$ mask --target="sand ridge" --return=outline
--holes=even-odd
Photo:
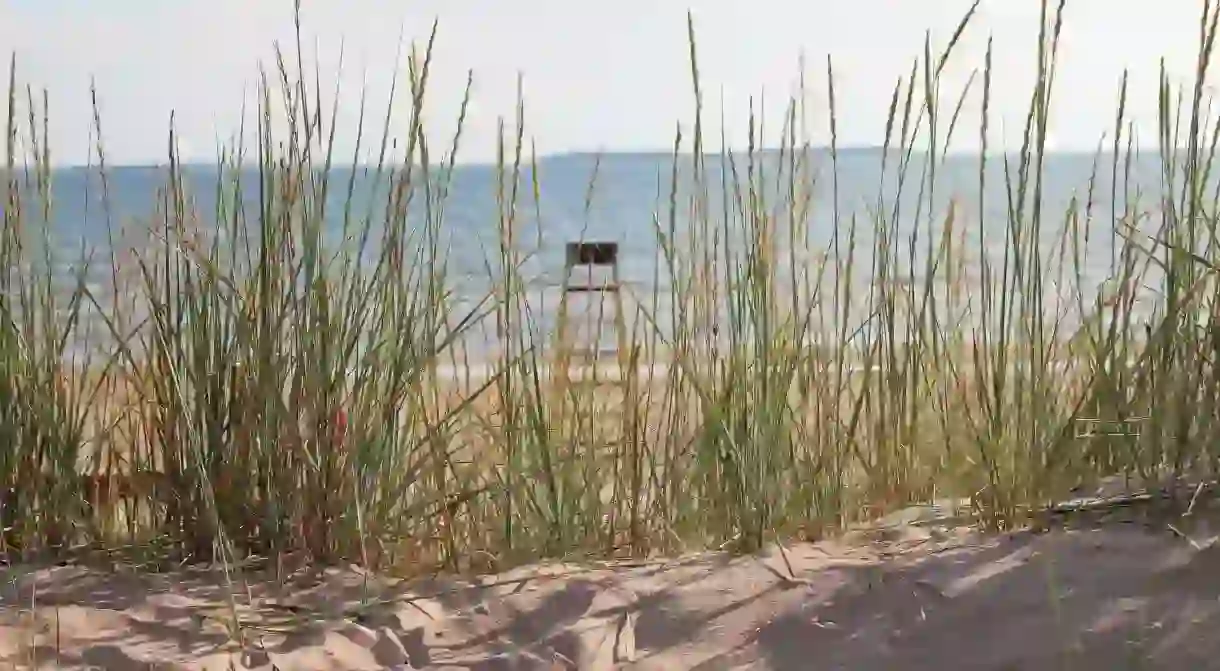
[[[1021,669],[1220,668],[1220,578],[1220,545],[1215,545],[1213,514],[1196,511],[1171,523],[1145,512],[1111,512],[1047,532],[984,536],[968,529],[909,526],[879,534],[857,531],[838,540],[769,548],[759,555],[697,554],[675,559],[593,564],[543,564],[470,580],[440,576],[400,582],[350,569],[304,570],[281,584],[247,570],[232,602],[219,570],[193,569],[170,574],[106,573],[79,567],[6,568],[0,624],[0,668],[81,669],[512,669]],[[237,604],[246,649],[234,644],[231,603]]]

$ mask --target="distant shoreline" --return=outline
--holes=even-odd
[[[624,158],[639,159],[672,159],[675,154],[671,151],[657,149],[653,151],[576,151],[539,154],[535,159],[539,162]],[[1108,150],[1099,151],[1083,149],[1047,150],[1046,156],[1088,158],[1113,156],[1115,152]],[[107,163],[106,170],[158,170],[170,168],[167,163]],[[878,154],[885,149],[880,146],[861,145],[835,148],[840,158],[851,155]],[[177,162],[178,168],[215,170],[218,161],[190,160]],[[937,152],[937,158],[956,158],[969,159],[978,157],[978,150],[951,149],[946,153]],[[52,164],[51,171],[98,170],[97,164]],[[332,163],[332,170],[376,168],[377,162]],[[459,168],[496,168],[495,161],[459,161],[454,165]],[[1131,152],[1147,156],[1160,155],[1160,147],[1135,147]],[[810,153],[830,155],[832,148],[827,145],[812,145],[807,148]],[[1020,155],[1017,150],[988,152],[988,158],[1013,157]],[[777,155],[784,151],[779,148],[755,149],[755,155]],[[734,148],[728,154],[740,156],[748,152],[748,148]],[[704,152],[704,158],[720,158],[724,152]],[[247,161],[239,165],[244,168],[256,169],[259,163]],[[913,155],[927,155],[925,150],[917,148],[909,152]],[[696,156],[690,152],[679,152],[678,157],[689,158]],[[888,151],[892,154],[907,153],[892,146]],[[1187,152],[1187,147],[1180,147],[1177,152]],[[325,163],[319,160],[315,167],[322,167]],[[1128,152],[1122,151],[1117,154],[1123,157]],[[387,160],[385,165],[398,165]],[[441,162],[434,162],[431,166],[439,166]],[[528,170],[529,166],[524,164],[523,169]]]

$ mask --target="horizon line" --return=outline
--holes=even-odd
[[[602,151],[592,150],[573,150],[539,154],[534,158],[538,162],[576,158],[619,157],[637,156],[642,157],[692,157],[695,153],[687,151],[675,153],[670,149],[623,149]],[[811,145],[804,147],[804,151],[847,153],[880,152],[887,149],[880,145],[862,145],[833,147],[829,145]],[[1045,155],[1076,156],[1108,156],[1116,153],[1111,149],[1063,148],[1044,151]],[[158,163],[126,162],[107,162],[107,169],[148,169],[169,167],[169,161]],[[200,168],[217,168],[217,160],[194,159],[176,161],[180,167]],[[464,161],[458,160],[453,167],[470,168],[493,168],[498,165],[494,160]],[[942,158],[979,157],[978,148],[970,150],[953,150],[937,153]],[[51,170],[97,169],[97,163],[63,163],[51,166]],[[377,168],[378,162],[332,162],[332,168]],[[749,149],[733,149],[728,151],[705,151],[701,156],[715,158],[727,155],[745,155]],[[1130,147],[1130,152],[1162,152],[1158,145]],[[791,150],[778,148],[755,148],[755,154],[773,154]],[[1018,150],[988,150],[987,156],[1007,156],[1016,154]],[[911,154],[928,154],[926,146],[909,149]],[[243,167],[256,167],[261,164],[255,160],[238,164]],[[387,159],[381,166],[401,165],[401,162]],[[898,147],[888,147],[889,152],[905,152],[908,150]],[[529,161],[522,160],[521,170],[529,170]],[[318,168],[326,165],[325,161],[310,163]],[[434,161],[430,165],[438,167],[444,165],[444,161]],[[1126,148],[1116,154],[1123,155],[1129,153]],[[1188,147],[1183,146],[1174,151],[1187,151]]]

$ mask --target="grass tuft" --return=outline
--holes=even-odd
[[[631,334],[619,353],[620,384],[602,387],[570,381],[564,352],[555,352],[527,272],[542,257],[541,186],[521,94],[515,118],[501,124],[485,291],[451,269],[449,202],[472,80],[451,143],[440,151],[428,144],[423,115],[438,27],[406,59],[406,139],[395,139],[389,111],[371,140],[362,98],[355,156],[374,142],[379,161],[364,168],[333,152],[341,90],[327,106],[317,72],[308,72],[298,40],[263,75],[251,146],[229,146],[218,160],[215,184],[203,184],[179,160],[173,123],[152,216],[129,230],[113,223],[100,116],[95,113],[96,180],[111,228],[104,260],[87,250],[71,265],[55,242],[48,99],[21,85],[15,58],[9,70],[4,220],[0,236],[0,444],[0,551],[20,559],[142,548],[157,567],[189,561],[356,563],[389,571],[491,570],[544,557],[636,556],[711,547],[755,550],[770,538],[819,537],[916,502],[950,499],[991,529],[1009,529],[1079,485],[1119,472],[1152,484],[1180,475],[1215,475],[1220,427],[1211,411],[1220,399],[1216,218],[1220,187],[1212,174],[1220,124],[1205,95],[1220,6],[1206,1],[1200,18],[1198,68],[1191,90],[1178,94],[1161,74],[1159,182],[1137,183],[1126,75],[1121,79],[1109,152],[1098,151],[1089,182],[1063,211],[1051,211],[1046,146],[1065,4],[1043,1],[1037,67],[1019,150],[1001,156],[988,147],[993,80],[991,46],[964,88],[952,92],[940,77],[972,23],[977,2],[942,46],[931,41],[893,89],[875,194],[856,209],[846,191],[833,60],[824,67],[830,146],[816,149],[809,141],[804,72],[777,133],[762,126],[767,101],[752,102],[747,149],[708,154],[695,19],[688,22],[695,120],[678,130],[652,224],[659,253],[649,294],[631,296]],[[946,160],[967,129],[967,101],[981,109],[975,197],[951,191]],[[488,333],[496,344],[488,375],[473,375],[469,352]],[[1095,259],[1110,259],[1098,289]]]

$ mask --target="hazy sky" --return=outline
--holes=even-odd
[[[468,70],[474,70],[474,94],[460,158],[481,162],[494,158],[497,117],[514,114],[517,74],[524,74],[527,132],[542,153],[590,150],[667,149],[677,122],[693,118],[685,14],[694,12],[709,117],[718,137],[720,98],[723,93],[730,143],[744,145],[750,96],[766,95],[771,130],[787,96],[794,91],[802,52],[806,61],[810,129],[815,141],[825,141],[826,55],[834,57],[840,141],[843,145],[879,144],[894,83],[922,53],[925,30],[932,30],[934,49],[945,43],[970,0],[618,0],[611,2],[543,0],[302,0],[306,58],[318,57],[326,98],[331,98],[341,43],[345,48],[339,151],[350,156],[362,84],[366,81],[372,117],[382,115],[399,41],[425,40],[434,17],[440,21],[427,117],[433,143],[448,143]],[[175,110],[183,154],[190,160],[212,160],[218,143],[235,133],[244,100],[252,105],[260,63],[274,68],[273,43],[292,38],[292,0],[0,0],[0,52],[17,54],[19,82],[50,91],[52,155],[57,164],[83,164],[89,158],[90,77],[96,77],[109,162],[158,163],[164,160],[169,116]],[[1140,123],[1145,145],[1155,141],[1157,61],[1163,56],[1175,81],[1186,81],[1195,61],[1199,0],[1069,0],[1052,132],[1054,147],[1091,150],[1112,123],[1122,68],[1131,68],[1131,112]],[[994,124],[997,139],[1014,144],[1031,88],[1039,7],[1038,0],[986,0],[946,77],[942,97],[948,110],[973,68],[981,68],[987,37],[995,41],[994,107],[1004,114]],[[977,147],[977,96],[965,108],[972,127],[960,131],[959,148]],[[408,106],[401,104],[395,120],[401,135]]]

